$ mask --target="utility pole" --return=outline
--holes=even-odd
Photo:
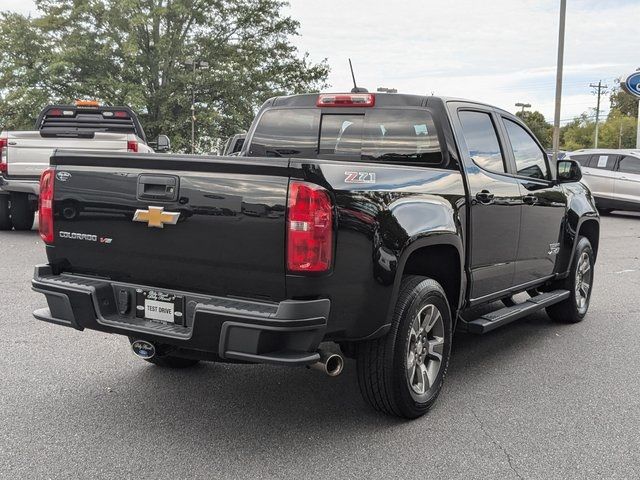
[[[195,79],[197,62],[193,60],[192,64],[193,68],[192,84],[191,113],[191,154],[195,154],[195,123],[196,119],[195,114]]]
[[[588,86],[597,90],[597,101],[595,127],[595,135],[594,148],[598,148],[599,126],[600,104],[602,90],[603,90],[609,87],[607,85],[603,85],[601,80],[596,84],[592,83]]]
[[[637,122],[636,141],[636,149],[640,150],[640,98],[638,101],[638,115]],[[640,71],[640,68],[637,68],[636,71]]]
[[[525,108],[531,108],[531,104],[527,103],[521,103],[519,102],[514,105],[517,107],[521,107],[521,115],[524,116]]]
[[[566,0],[561,0],[560,11],[558,48],[557,59],[556,87],[555,98],[554,128],[553,133],[553,162],[555,166],[558,159],[559,144],[560,138],[560,125],[561,103],[563,68],[564,44],[565,31],[566,9]]]
[[[623,128],[623,126],[622,121],[621,123],[620,121],[619,138],[619,142],[618,149],[621,149],[622,147]]]

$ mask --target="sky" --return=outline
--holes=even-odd
[[[352,87],[347,58],[352,58],[358,84],[374,92],[377,87],[397,88],[400,93],[429,94],[462,97],[486,102],[514,112],[516,102],[531,103],[532,109],[541,111],[549,122],[553,120],[558,32],[559,0],[291,0],[287,12],[300,22],[299,35],[291,39],[301,52],[308,52],[312,61],[327,60],[331,69],[328,91],[347,91]],[[640,66],[638,44],[640,24],[640,0],[567,0],[567,15],[563,97],[561,118],[563,124],[585,111],[592,115],[597,101],[588,84],[601,80],[611,88],[615,79],[630,73]],[[32,0],[0,0],[0,10],[38,13]],[[604,115],[609,110],[609,100],[606,95],[601,102]]]

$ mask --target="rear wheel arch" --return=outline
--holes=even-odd
[[[405,248],[398,265],[389,315],[393,314],[393,307],[397,300],[403,276],[408,275],[417,275],[430,278],[438,282],[444,290],[454,319],[462,301],[461,295],[464,290],[463,285],[463,264],[462,243],[458,236],[452,235],[434,235],[434,236],[417,240]]]

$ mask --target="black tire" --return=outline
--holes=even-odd
[[[162,354],[163,349],[161,346],[158,348],[159,354],[149,359],[144,359],[145,361],[160,367],[178,369],[188,368],[198,364],[200,360],[173,356],[168,354]],[[129,337],[130,344],[133,344],[136,339],[132,337]]]
[[[424,415],[435,402],[441,389],[448,367],[451,349],[452,331],[452,322],[450,310],[446,296],[441,286],[434,280],[417,276],[405,276],[402,282],[389,333],[384,337],[358,344],[357,355],[357,370],[359,386],[363,397],[374,409],[387,414],[411,419]],[[413,371],[416,375],[422,372],[416,364],[409,361],[410,355],[414,359],[422,357],[417,352],[418,343],[423,356],[420,367],[424,366],[425,372],[434,366],[437,359],[431,355],[437,349],[442,358],[437,365],[437,371],[432,371],[433,378],[427,375],[429,387],[422,374],[424,393],[418,393],[412,385],[419,376],[414,376],[409,372]],[[411,342],[415,337],[412,327],[416,318],[420,319],[422,312],[434,312],[433,306],[441,317],[435,320],[430,330],[426,330],[420,342]],[[427,337],[437,329],[441,336]],[[428,345],[423,350],[422,345]]]
[[[5,194],[0,194],[0,231],[7,230],[12,230],[12,225],[10,215],[9,199],[9,195]]]
[[[572,263],[568,277],[560,282],[554,284],[554,288],[570,290],[570,297],[561,302],[546,308],[547,313],[552,320],[562,323],[576,323],[583,320],[588,310],[591,293],[593,288],[594,270],[594,255],[592,247],[589,241],[586,237],[579,237],[572,259]],[[584,288],[580,288],[580,296],[585,298],[585,303],[583,306],[579,305],[577,294],[578,281],[583,285],[586,281],[589,286],[584,296]],[[582,261],[583,255],[587,256],[589,264],[589,271],[590,275],[587,276],[585,271],[580,277],[577,273],[578,268],[584,269]]]
[[[33,226],[35,213],[30,204],[27,194],[15,193],[11,195],[11,207],[10,209],[11,219],[14,229],[22,231],[31,230]]]

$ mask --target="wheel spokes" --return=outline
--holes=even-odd
[[[432,339],[428,340],[428,356],[433,359],[439,362],[442,360],[443,349],[444,345],[444,337],[435,337]]]

